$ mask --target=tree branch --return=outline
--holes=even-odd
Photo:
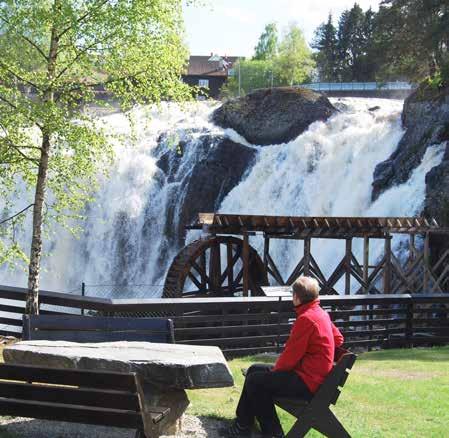
[[[93,88],[98,86],[102,86],[117,82],[135,78],[139,75],[145,73],[145,70],[143,70],[138,72],[131,75],[127,75],[122,77],[117,78],[113,78],[106,81],[99,82],[87,84],[81,84],[76,86],[66,91],[69,93],[80,90],[84,87]]]
[[[57,75],[55,79],[56,80],[60,78],[70,67],[74,65],[74,64],[80,57],[86,53],[96,45],[100,43],[100,41],[95,41],[95,42],[81,50],[77,53],[73,60],[68,63]],[[105,39],[108,39],[116,33],[112,32],[106,36]]]
[[[0,220],[0,225],[2,225],[7,222],[12,220],[18,216],[22,214],[29,209],[34,206],[34,202],[33,204],[31,204],[26,207],[12,216],[9,217],[1,221]]]
[[[2,21],[10,26],[14,33],[23,39],[30,44],[33,48],[37,50],[41,56],[45,59],[46,62],[48,62],[48,58],[47,56],[41,48],[29,38],[22,34],[14,30],[10,22],[4,17],[0,15],[0,20],[2,20]]]
[[[21,82],[26,83],[31,86],[39,90],[41,89],[38,86],[32,82],[28,80],[23,78],[19,75],[13,71],[5,64],[1,61],[0,62],[0,67],[2,67],[8,72]]]
[[[106,4],[110,0],[104,0],[100,2],[100,4],[96,7],[92,7],[92,9],[88,11],[76,20],[76,23],[79,24],[81,23],[87,18],[94,12],[98,11],[102,6]],[[68,26],[59,33],[58,37],[59,39],[73,28],[72,24]]]
[[[38,159],[33,158],[29,157],[24,153],[21,151],[21,147],[16,145],[13,141],[9,138],[7,129],[4,125],[0,123],[0,126],[5,134],[5,137],[0,138],[9,144],[10,148],[11,147],[17,152],[25,159],[37,165],[38,165],[39,161]],[[36,148],[39,149],[41,148]]]
[[[0,101],[2,101],[4,102],[12,108],[18,110],[19,110],[18,106],[14,104],[7,99],[0,95]],[[43,126],[35,120],[30,117],[27,117],[27,118],[42,130],[43,128]]]

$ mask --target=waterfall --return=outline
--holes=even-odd
[[[151,108],[136,108],[133,113],[135,132],[131,129],[127,118],[119,113],[103,116],[104,123],[121,136],[120,144],[116,144],[116,159],[109,178],[102,180],[94,202],[88,206],[81,236],[78,240],[59,228],[44,248],[50,255],[43,261],[42,287],[62,291],[78,289],[83,281],[89,284],[160,285],[172,259],[183,243],[173,231],[181,227],[179,213],[185,197],[185,187],[195,164],[203,160],[209,149],[214,147],[214,138],[227,137],[236,142],[248,145],[244,139],[232,130],[222,130],[208,120],[215,106],[207,101],[183,105],[167,104]],[[219,212],[279,215],[318,215],[363,216],[414,215],[420,212],[424,200],[426,172],[441,162],[444,147],[436,145],[428,150],[421,164],[406,183],[388,190],[375,203],[371,203],[371,186],[374,167],[394,151],[403,133],[400,121],[402,101],[349,98],[333,101],[340,111],[326,122],[316,122],[303,134],[287,144],[268,146],[249,145],[256,150],[257,158],[240,182],[217,207]],[[292,269],[302,248],[298,242],[277,241],[273,248],[275,257],[283,260],[282,270],[286,272]],[[320,240],[312,250],[327,272],[337,261],[336,254],[344,250],[339,243]],[[26,273],[0,268],[0,284],[26,286]],[[160,293],[159,288],[135,287],[131,292],[136,297]],[[127,296],[123,288],[118,288],[115,296]],[[258,248],[261,243],[254,239],[251,243]],[[175,160],[178,147],[183,155]],[[195,233],[187,235],[187,240],[193,240]],[[380,106],[375,112],[368,109],[374,106]],[[105,293],[115,295],[110,287]]]
[[[444,154],[445,145],[436,145],[428,149],[420,165],[416,168],[407,182],[383,193],[376,202],[371,203],[371,186],[374,169],[378,162],[390,156],[403,134],[400,118],[403,102],[391,100],[343,98],[342,112],[325,122],[317,122],[310,126],[307,132],[287,144],[264,147],[260,149],[258,160],[245,180],[229,194],[220,207],[220,212],[273,215],[316,216],[414,216],[422,211],[425,194],[425,176],[430,169],[440,163]],[[325,275],[329,275],[342,258],[345,250],[345,241],[314,239],[312,252]],[[300,260],[303,249],[301,241],[271,240],[271,251],[285,279]],[[251,238],[250,244],[262,252],[263,245],[262,238]],[[383,243],[372,241],[372,255],[380,254]],[[362,239],[354,239],[354,253],[360,256]],[[396,235],[393,244],[397,249],[402,239]],[[372,106],[380,106],[376,112],[368,111]]]

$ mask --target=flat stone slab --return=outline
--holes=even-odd
[[[7,347],[2,351],[5,363],[89,370],[105,370],[125,372],[136,372],[143,381],[159,386],[180,389],[194,389],[232,386],[234,384],[232,375],[222,352],[218,347],[208,346],[197,346],[177,344],[164,344],[144,342],[77,343],[60,341],[41,341],[23,341]]]

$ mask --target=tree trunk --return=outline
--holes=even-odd
[[[48,134],[44,134],[42,142],[42,147],[38,173],[33,211],[33,231],[29,266],[28,287],[28,293],[26,305],[26,314],[39,314],[39,309],[38,293],[39,289],[40,265],[42,250],[42,234],[43,212],[45,197],[47,178],[50,147],[50,139]]]
[[[35,197],[33,211],[33,224],[28,281],[28,290],[25,313],[29,314],[39,314],[39,292],[40,264],[42,252],[42,237],[43,211],[45,199],[51,142],[51,133],[45,125],[41,128],[42,134],[42,141],[41,156],[39,162],[38,176],[36,186]],[[54,102],[54,93],[52,83],[55,76],[59,39],[57,26],[60,9],[60,0],[54,0],[53,7],[53,25],[51,33],[49,52],[47,66],[47,78],[49,86],[43,97],[43,101],[46,103]]]

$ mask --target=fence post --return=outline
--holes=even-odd
[[[412,336],[413,338],[413,297],[411,296],[408,301],[407,303],[406,324],[406,331],[405,335],[406,341],[406,345],[409,349],[413,347]]]
[[[82,282],[81,293],[81,294],[84,299],[85,295],[85,282]],[[85,307],[81,308],[81,315],[85,316],[84,315],[84,308]]]
[[[277,334],[277,352],[280,353],[281,348],[280,344],[281,326],[280,328],[281,322],[281,312],[282,296],[279,296],[278,299],[278,315]]]

